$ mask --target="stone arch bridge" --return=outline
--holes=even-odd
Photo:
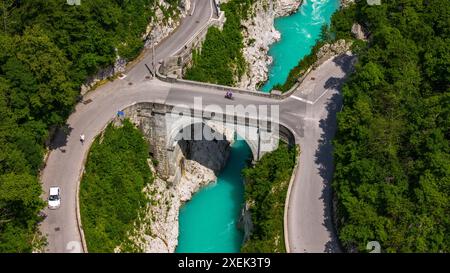
[[[202,140],[213,141],[219,141],[224,140],[232,142],[236,134],[243,138],[251,149],[254,161],[258,161],[263,155],[276,149],[280,140],[292,145],[296,144],[294,134],[287,128],[278,122],[278,105],[256,107],[239,105],[223,109],[217,105],[210,110],[189,106],[177,106],[152,102],[139,102],[124,109],[125,116],[131,120],[142,131],[150,146],[150,153],[158,162],[157,168],[159,176],[172,183],[178,183],[182,173],[183,148],[180,141],[198,141]]]

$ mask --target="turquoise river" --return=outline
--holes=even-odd
[[[240,252],[243,236],[243,232],[237,228],[239,217],[244,199],[244,188],[241,173],[246,166],[247,160],[251,154],[250,149],[244,140],[238,138],[231,148],[231,154],[226,166],[220,173],[216,182],[202,189],[188,202],[181,208],[179,218],[179,231],[178,246],[175,252],[182,253],[204,253],[227,252]],[[339,0],[304,0],[303,4],[296,13],[290,16],[276,19],[275,26],[282,36],[281,40],[272,46],[269,53],[275,59],[269,71],[269,79],[262,89],[264,91],[270,91],[275,84],[284,82],[292,68],[306,55],[310,53],[311,48],[320,34],[322,24],[329,23],[332,14],[339,6]]]
[[[330,23],[331,15],[339,8],[340,0],[304,0],[298,11],[294,14],[290,16],[275,19],[275,27],[281,34],[281,40],[270,47],[269,55],[273,57],[273,62],[269,70],[269,78],[265,85],[260,90],[268,92],[277,84],[283,84],[286,80],[290,71],[297,65],[300,60],[311,52],[311,48],[315,45],[316,41],[320,36],[322,25]]]

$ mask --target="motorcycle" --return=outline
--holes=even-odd
[[[234,98],[232,94],[232,92],[228,92],[225,94],[225,98],[227,99],[234,100]]]

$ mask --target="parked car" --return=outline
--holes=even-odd
[[[51,209],[55,209],[59,208],[61,203],[60,188],[58,187],[51,187],[50,190],[48,201],[48,207]]]

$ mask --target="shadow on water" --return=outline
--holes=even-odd
[[[201,253],[214,252],[239,252],[241,247],[244,234],[242,230],[238,228],[239,220],[244,199],[244,187],[242,175],[242,169],[246,167],[251,150],[246,142],[238,137],[234,144],[232,145],[229,157],[225,166],[217,175],[217,181],[203,188],[195,194],[192,199],[181,208],[179,220],[180,228],[179,244],[176,251],[180,253],[193,252]]]
[[[334,168],[333,155],[333,150],[332,141],[335,135],[337,127],[337,114],[340,110],[342,106],[342,97],[339,91],[331,97],[327,103],[326,108],[328,114],[326,118],[321,120],[319,126],[322,130],[321,138],[315,155],[317,164],[319,165],[319,172],[324,181],[324,187],[321,198],[325,202],[324,215],[324,225],[331,234],[331,240],[325,245],[325,252],[341,252],[342,247],[341,246],[337,236],[336,226],[334,224],[333,200],[332,197],[333,194],[331,185],[332,181]],[[350,72],[351,74],[356,57],[352,55],[344,54],[336,57],[333,61],[341,67],[341,68],[347,75],[343,78],[330,78],[325,84],[325,88],[339,90],[345,82]]]
[[[220,172],[219,165],[222,165],[216,160],[212,160],[219,157],[212,156],[208,153],[207,155],[199,153],[195,150],[194,145],[197,147],[204,147],[209,151],[210,148],[223,147],[227,147],[229,144],[229,140],[227,140],[225,136],[217,132],[208,126],[203,123],[195,123],[182,129],[177,136],[178,142],[184,157],[187,159],[195,161],[201,165],[209,169],[213,170],[217,176]],[[206,138],[202,134],[207,132],[211,132],[211,135]]]

